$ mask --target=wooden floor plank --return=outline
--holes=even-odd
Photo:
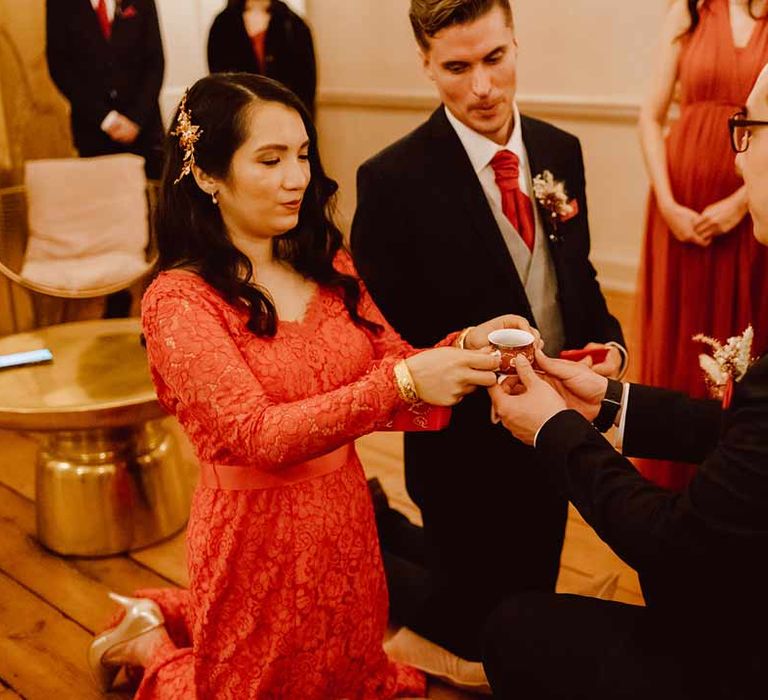
[[[175,536],[158,544],[139,550],[130,553],[129,558],[153,570],[176,585],[184,587],[188,587],[188,574],[186,562],[186,553],[185,532],[181,532]]]
[[[0,569],[12,579],[40,597],[91,632],[99,631],[111,616],[114,605],[107,597],[107,592],[113,588],[122,593],[131,593],[135,588],[170,585],[152,572],[122,557],[115,557],[99,560],[97,564],[84,560],[59,557],[42,547],[34,537],[35,525],[34,504],[4,486],[0,486]]]
[[[31,436],[9,431],[1,430],[0,435],[0,444],[2,448],[0,452],[0,483],[5,485],[30,499],[34,499],[34,467],[37,451],[37,443]]]
[[[15,692],[12,688],[8,687],[4,682],[2,678],[0,678],[0,700],[23,700],[21,696]]]
[[[4,574],[0,573],[0,674],[15,691],[29,700],[73,699],[84,700],[97,700],[104,697],[93,684],[87,668],[86,653],[92,638],[90,634]]]

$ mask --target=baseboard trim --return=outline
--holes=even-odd
[[[602,288],[607,291],[625,294],[634,294],[637,289],[637,280],[639,269],[637,260],[627,257],[605,255],[607,256],[592,256],[592,261],[598,272],[598,278]]]
[[[548,95],[524,95],[517,97],[521,111],[546,118],[552,118],[634,124],[638,120],[640,107],[638,103],[607,98],[577,97],[564,97]],[[318,94],[318,105],[322,108],[366,110],[424,112],[433,110],[440,103],[433,93],[419,92],[367,90],[321,89]]]

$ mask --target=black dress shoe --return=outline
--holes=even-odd
[[[368,489],[372,500],[374,512],[377,518],[377,519],[383,514],[390,510],[388,498],[378,478],[375,477],[367,480]]]

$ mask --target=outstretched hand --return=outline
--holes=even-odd
[[[566,402],[550,383],[538,376],[524,356],[518,355],[515,359],[517,374],[517,381],[513,388],[496,385],[488,389],[495,412],[505,427],[517,438],[528,445],[533,445],[534,439],[539,429],[555,414],[567,408]],[[577,365],[589,371],[585,366]],[[512,395],[507,391],[513,391]]]
[[[597,367],[591,369],[582,363],[559,359],[550,358],[538,349],[535,357],[537,366],[546,373],[548,379],[565,401],[568,407],[577,411],[591,422],[596,418],[607,389],[608,381],[606,377],[596,371]]]
[[[412,375],[419,398],[428,403],[440,406],[453,406],[479,386],[487,387],[496,383],[496,372],[499,367],[499,359],[488,350],[472,351],[449,347],[439,347],[420,352],[407,358],[406,363]]]

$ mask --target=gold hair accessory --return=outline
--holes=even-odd
[[[394,365],[394,375],[398,393],[404,402],[410,404],[414,404],[420,401],[418,393],[416,389],[414,380],[405,360],[401,360]]]
[[[180,145],[184,152],[182,169],[174,184],[178,184],[184,176],[190,173],[195,161],[195,157],[194,153],[195,145],[203,131],[199,126],[193,124],[191,118],[191,113],[186,109],[187,91],[184,95],[179,106],[176,128],[171,133],[172,136],[178,136]]]

